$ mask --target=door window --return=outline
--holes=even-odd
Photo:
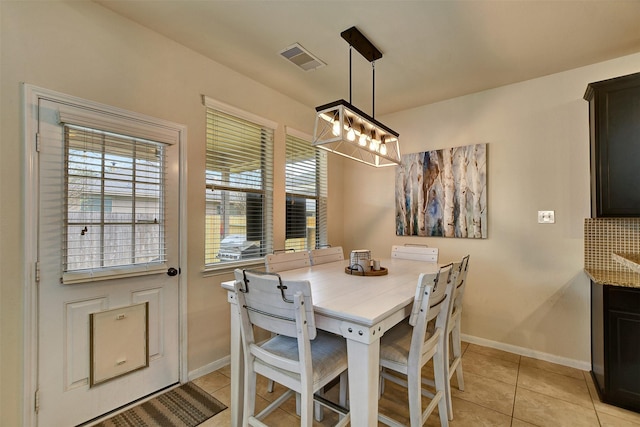
[[[63,269],[65,273],[116,267],[133,266],[165,262],[165,248],[163,228],[164,218],[164,164],[165,148],[164,144],[103,132],[98,130],[64,125],[65,153],[65,195],[63,249]]]

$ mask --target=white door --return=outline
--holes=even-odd
[[[82,105],[40,98],[38,108],[38,158],[39,188],[38,245],[38,370],[37,425],[42,426],[72,426],[88,421],[179,381],[179,214],[179,130],[159,127],[150,119],[117,110],[99,111],[100,107]]]

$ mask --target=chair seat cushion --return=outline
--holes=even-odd
[[[347,368],[347,353],[346,340],[342,337],[329,333],[318,331],[316,338],[310,341],[313,370],[313,380],[315,384],[328,376],[334,377],[336,372],[341,372]],[[293,360],[299,360],[297,339],[281,335],[277,335],[260,346],[266,350],[285,358]],[[298,377],[297,374],[278,369],[282,372],[292,377]]]
[[[380,359],[404,365],[408,363],[409,350],[410,350],[413,331],[413,326],[410,325],[407,318],[386,332],[381,339],[380,350]],[[434,334],[434,329],[431,325],[426,331],[425,340],[429,339]]]

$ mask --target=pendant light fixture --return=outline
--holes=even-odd
[[[313,145],[326,150],[375,167],[395,166],[401,164],[401,158],[399,146],[399,134],[375,119],[375,60],[382,58],[382,53],[355,27],[351,27],[340,34],[349,44],[349,103],[343,99],[317,107],[314,131]],[[351,53],[354,48],[371,63],[373,79],[372,102],[372,116],[368,115],[351,104]]]

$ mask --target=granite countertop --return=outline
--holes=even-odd
[[[611,255],[611,259],[617,262],[622,268],[619,270],[600,270],[585,268],[585,271],[595,283],[603,285],[609,285],[627,287],[633,287],[640,288],[640,254],[631,253],[613,252]]]
[[[640,288],[640,274],[632,271],[599,270],[589,269],[585,268],[585,272],[591,279],[595,283],[602,285],[608,285],[626,287]]]
[[[611,255],[612,260],[613,260],[633,271],[640,274],[640,254],[630,253],[617,252],[613,252]]]

